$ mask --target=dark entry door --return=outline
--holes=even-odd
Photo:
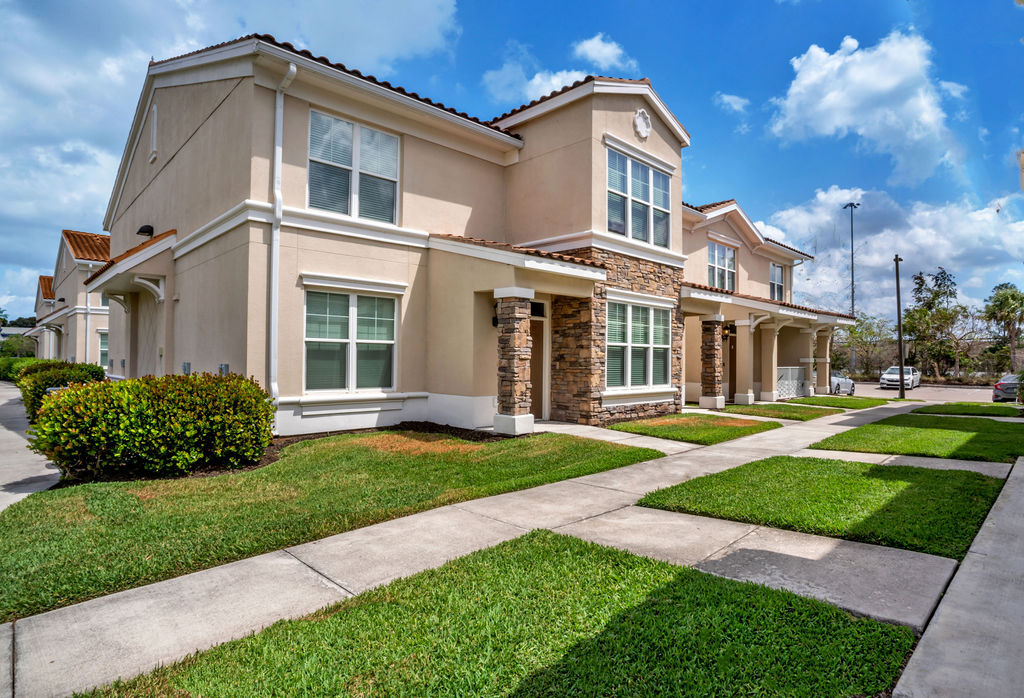
[[[545,370],[544,361],[544,324],[543,320],[531,319],[530,324],[530,330],[532,341],[531,366],[531,412],[537,420],[543,419],[543,405],[544,401],[543,390]]]

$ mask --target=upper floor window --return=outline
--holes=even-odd
[[[305,350],[305,390],[390,389],[394,387],[396,300],[392,298],[331,292],[306,291]]]
[[[714,287],[731,291],[736,291],[736,249],[714,242],[708,242],[708,285]]]
[[[608,388],[656,386],[670,384],[671,310],[619,303],[609,301],[607,309],[606,384]]]
[[[670,240],[670,176],[613,150],[608,149],[607,227],[609,232],[628,235],[634,239],[668,248]]]
[[[351,122],[311,110],[308,173],[310,207],[395,224],[398,186],[398,161],[399,141],[397,137]]]
[[[770,268],[770,278],[769,283],[771,300],[784,301],[784,269],[782,265],[771,263]]]
[[[101,307],[109,307],[109,298],[105,292],[101,292],[100,303]]]

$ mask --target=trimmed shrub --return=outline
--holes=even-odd
[[[16,381],[18,373],[24,368],[41,362],[43,360],[32,357],[0,357],[0,380]]]
[[[69,362],[57,359],[40,359],[22,368],[17,372],[13,374],[13,378],[17,382],[29,375],[42,371],[54,368],[62,368],[71,367],[75,365]]]
[[[105,373],[102,367],[92,364],[68,364],[63,366],[50,367],[25,375],[24,371],[36,367],[32,366],[22,370],[17,384],[21,392],[23,401],[29,420],[34,421],[42,403],[47,394],[47,389],[53,387],[63,387],[75,383],[85,383],[105,380]]]
[[[66,477],[83,480],[190,474],[197,471],[239,468],[258,462],[270,441],[274,409],[266,392],[253,380],[237,375],[219,376],[205,373],[134,379],[71,386],[47,397],[39,411],[29,447],[51,459]]]

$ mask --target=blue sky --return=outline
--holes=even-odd
[[[978,304],[1000,280],[1024,284],[1024,199],[1014,153],[1024,146],[1024,8],[1009,0],[951,1],[895,0],[755,0],[660,3],[416,2],[393,0],[239,4],[213,1],[68,3],[0,1],[0,25],[8,29],[0,51],[0,184],[7,195],[0,213],[0,305],[13,317],[31,313],[37,275],[51,273],[61,228],[98,231],[150,56],[164,58],[251,32],[265,32],[486,119],[588,73],[649,79],[693,137],[683,156],[684,200],[697,204],[734,197],[768,234],[816,253],[816,261],[799,268],[798,300],[821,307],[848,308],[849,218],[841,206],[850,200],[863,204],[855,213],[858,309],[887,316],[894,313],[893,253],[903,256],[907,275],[942,265],[956,274],[964,301]]]

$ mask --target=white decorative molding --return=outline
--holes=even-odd
[[[103,284],[120,274],[125,272],[165,251],[172,249],[178,235],[174,234],[161,239],[156,242],[117,262],[92,281],[86,284],[86,292],[98,292],[103,291]]]
[[[164,303],[164,295],[165,279],[161,276],[146,276],[134,275],[132,279],[133,283],[142,287],[153,295],[157,303]]]
[[[708,230],[706,234],[707,238],[724,244],[733,247],[739,247],[744,243],[738,238],[715,231]]]
[[[734,297],[730,294],[685,286],[680,289],[680,299],[690,299],[730,304],[734,302]]]
[[[660,308],[673,309],[677,307],[676,299],[670,297],[666,297],[636,292],[629,290],[611,287],[607,287],[606,292],[608,301],[643,305]]]
[[[646,141],[650,134],[652,129],[652,122],[650,117],[646,110],[642,108],[638,108],[633,118],[633,128],[635,133],[642,141]]]
[[[301,272],[300,276],[304,286],[313,286],[344,290],[359,291],[390,295],[404,295],[409,285],[402,282],[394,282],[329,275],[306,272]]]
[[[724,315],[720,314],[709,314],[700,316],[699,319],[702,322],[724,322],[725,320]]]
[[[500,288],[494,288],[493,295],[494,299],[511,298],[523,298],[532,300],[535,296],[534,289],[519,287],[504,287]]]
[[[609,133],[603,133],[603,141],[605,145],[618,151],[655,169],[660,169],[672,175],[679,166],[640,149],[625,141]]]
[[[658,386],[635,389],[608,389],[601,392],[602,406],[623,406],[628,405],[672,402],[680,393],[679,389],[671,386]]]

